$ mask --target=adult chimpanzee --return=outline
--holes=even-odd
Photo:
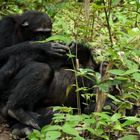
[[[21,67],[23,67],[26,62],[27,61],[31,60],[42,61],[46,61],[50,56],[55,55],[56,57],[63,56],[63,54],[65,54],[68,49],[66,46],[58,44],[59,43],[34,43],[33,41],[42,39],[43,38],[47,38],[52,35],[51,34],[52,26],[51,20],[47,14],[36,11],[28,11],[21,15],[11,16],[4,17],[0,22],[0,51],[2,55],[1,54],[0,65],[0,90],[2,95],[4,93],[3,92],[8,86],[9,81],[16,73]],[[12,52],[14,52],[13,55],[8,56],[7,48]],[[29,56],[27,60],[25,61],[24,61],[27,56]],[[14,56],[14,53],[19,54],[19,55]],[[42,57],[45,55],[45,58]]]
[[[11,45],[23,42],[28,41],[38,40],[43,37],[43,38],[47,38],[47,37],[51,36],[52,27],[52,23],[50,18],[49,17],[46,13],[42,13],[37,11],[28,11],[21,15],[11,16],[7,16],[3,18],[0,22],[0,41],[1,39],[0,46],[0,50],[4,49],[3,48],[11,46]]]
[[[4,97],[7,102],[3,109],[5,114],[7,113],[8,115],[22,123],[33,128],[39,129],[43,124],[41,123],[45,121],[41,119],[37,119],[40,118],[40,115],[36,113],[36,111],[40,105],[49,107],[47,106],[64,105],[73,107],[77,108],[77,103],[75,87],[73,87],[67,97],[66,92],[66,90],[69,85],[71,85],[75,84],[75,72],[67,69],[73,69],[73,65],[71,61],[67,57],[63,58],[59,57],[60,58],[55,59],[55,56],[48,59],[47,63],[34,61],[28,61],[28,57],[30,58],[28,55],[27,58],[23,59],[27,59],[26,63],[22,68],[11,81],[10,85],[11,85],[10,89],[4,94]],[[81,44],[73,45],[73,44],[69,46],[72,53],[72,54],[76,54],[76,50],[78,55],[77,56],[79,60],[79,64],[81,68],[90,68],[94,70],[95,69],[97,65],[95,61],[93,60],[92,55],[90,49],[86,47]],[[79,87],[84,86],[88,87],[91,89],[92,87],[95,83],[95,78],[93,77],[88,78],[86,77],[78,77],[78,81]],[[82,103],[81,106],[82,112],[84,109],[84,107]],[[7,48],[7,53],[8,51],[11,48]],[[13,52],[9,52],[10,56]],[[14,54],[16,55],[14,56],[18,55],[20,54]],[[77,50],[76,48],[77,45]]]

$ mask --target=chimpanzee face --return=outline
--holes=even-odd
[[[34,31],[33,32],[33,38],[32,38],[34,41],[43,40],[51,36],[51,29],[49,28],[38,28]]]
[[[24,41],[25,40],[34,41],[43,40],[51,36],[52,27],[52,23],[50,18],[47,14],[38,12],[36,11],[30,11],[25,13],[21,16],[22,20],[22,24],[21,22],[22,27],[23,37],[25,37]]]

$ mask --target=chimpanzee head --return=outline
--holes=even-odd
[[[70,50],[73,55],[77,55],[78,60],[79,58],[79,63],[81,66],[86,68],[87,67],[95,70],[96,72],[96,70],[98,66],[98,65],[94,59],[93,56],[91,49],[86,45],[82,43],[75,43],[73,41],[70,45],[69,44]]]
[[[4,17],[0,20],[0,50],[6,47],[8,47],[15,44],[27,41],[36,41],[47,38],[51,36],[52,27],[52,23],[50,17],[45,13],[40,12],[36,11],[30,11],[26,12],[21,15],[8,16]]]
[[[20,16],[20,23],[21,27],[22,35],[24,39],[24,41],[28,41],[32,40],[36,41],[41,40],[47,38],[51,36],[52,27],[52,23],[50,17],[45,13],[40,12],[36,11],[28,11],[26,12]]]

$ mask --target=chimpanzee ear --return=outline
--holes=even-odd
[[[23,28],[24,27],[29,26],[29,22],[27,21],[26,21],[22,23]]]

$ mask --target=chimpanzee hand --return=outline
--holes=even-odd
[[[69,50],[69,46],[54,42],[46,42],[48,43],[44,43],[36,44],[36,47],[33,47],[37,49],[37,48],[42,50],[45,51],[46,54],[50,55],[59,56],[60,57],[65,56],[65,55],[68,51]]]
[[[42,43],[38,42],[40,43],[36,42],[25,42],[21,43],[14,45],[10,47],[8,47],[4,49],[0,52],[0,59],[4,59],[3,58],[8,56],[11,55],[21,54],[33,52],[38,53],[38,51],[45,51],[46,54],[50,55],[61,56],[59,57],[65,56],[65,55],[68,51],[69,50],[69,46],[58,43],[52,42]]]
[[[49,51],[51,51],[53,55],[63,56],[64,55],[68,52],[69,48],[69,46],[64,45],[57,43],[51,43],[51,50]]]

